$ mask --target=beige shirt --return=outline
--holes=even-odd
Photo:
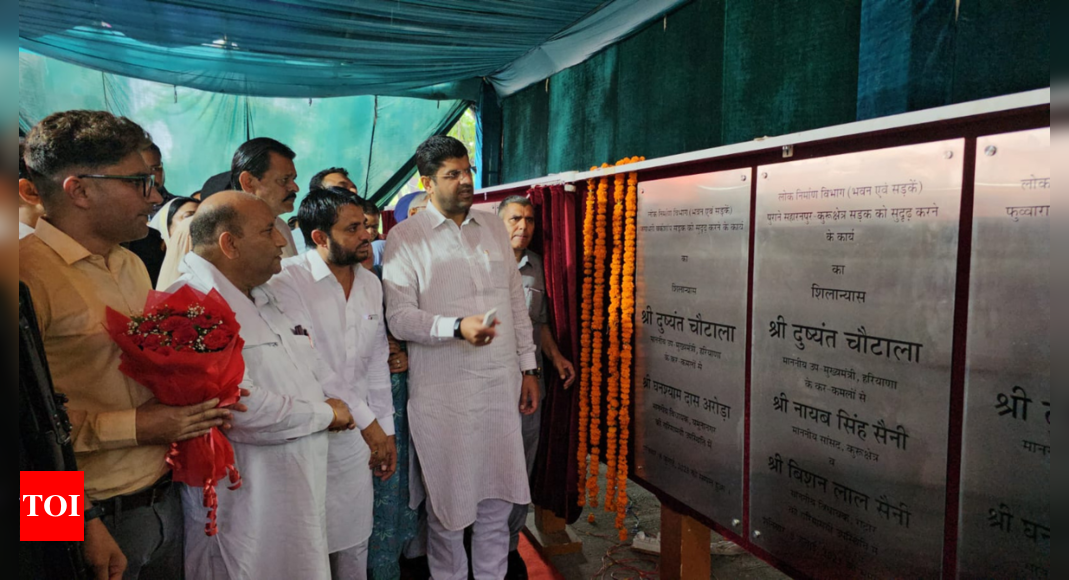
[[[167,448],[161,446],[139,447],[136,438],[136,408],[152,398],[151,392],[119,371],[121,351],[107,334],[105,313],[107,306],[128,316],[142,313],[151,285],[145,266],[133,253],[117,246],[105,257],[95,255],[42,218],[34,234],[20,242],[20,278],[29,288],[35,304],[46,353],[56,390],[69,398],[68,409],[73,427],[73,441],[79,468],[85,472],[85,489],[89,499],[98,501],[143,490],[159,480],[169,469],[165,461]]]

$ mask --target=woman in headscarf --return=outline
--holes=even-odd
[[[165,257],[156,286],[157,291],[163,291],[170,287],[180,276],[179,267],[185,255],[192,250],[189,228],[191,219],[195,214],[199,206],[200,202],[191,198],[180,197],[171,200],[159,211],[150,226],[160,232],[166,247]]]

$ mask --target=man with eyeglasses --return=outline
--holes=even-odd
[[[475,580],[500,580],[506,576],[510,537],[508,520],[514,506],[531,503],[521,430],[521,415],[533,415],[540,401],[533,332],[520,275],[504,224],[493,214],[471,210],[474,200],[473,170],[466,147],[456,139],[436,135],[421,145],[415,154],[421,180],[431,199],[426,209],[391,230],[386,249],[384,276],[389,327],[396,338],[409,342],[410,396],[410,430],[427,493],[427,555],[434,580],[465,580],[469,575],[464,543],[465,528],[473,525],[472,560]],[[423,491],[414,485],[412,497],[415,508],[422,499]]]
[[[277,228],[287,244],[283,251],[283,258],[287,259],[298,255],[298,249],[292,232],[281,215],[293,213],[300,188],[296,181],[298,176],[294,163],[296,153],[284,144],[269,138],[255,138],[241,145],[235,153],[232,161],[231,176],[232,187],[236,190],[252,194],[266,202],[277,217]]]
[[[141,313],[152,285],[141,260],[120,245],[148,235],[148,217],[160,200],[154,177],[139,153],[144,145],[144,131],[132,121],[103,112],[73,111],[51,115],[32,129],[26,140],[26,162],[46,211],[34,235],[19,243],[20,280],[27,286],[34,301],[43,345],[57,391],[67,397],[77,464],[85,473],[85,492],[128,560],[125,579],[182,579],[184,530],[182,507],[177,487],[171,484],[167,454],[172,443],[195,438],[217,426],[228,427],[232,410],[215,408],[219,400],[192,407],[166,407],[155,400],[149,391],[119,371],[121,351],[111,340],[104,325],[107,307],[129,316]]]
[[[125,246],[140,258],[145,265],[154,288],[158,286],[160,274],[163,267],[166,255],[166,250],[163,236],[151,227],[149,233],[145,238],[130,243]],[[161,207],[177,197],[165,190],[164,184],[166,176],[163,165],[161,149],[155,144],[149,141],[145,149],[140,152],[154,179],[156,190],[161,197],[163,204],[156,207],[150,220],[154,218]]]

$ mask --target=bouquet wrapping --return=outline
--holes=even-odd
[[[222,408],[237,403],[240,397],[239,386],[245,374],[245,365],[242,354],[244,342],[239,336],[240,326],[233,311],[217,291],[204,295],[187,286],[173,293],[151,292],[142,315],[129,318],[111,309],[107,311],[108,333],[122,351],[120,370],[127,376],[149,389],[158,401],[168,406],[190,406],[218,398]],[[208,511],[205,533],[211,537],[218,533],[216,520],[218,504],[216,484],[227,478],[231,491],[241,487],[241,476],[235,465],[234,451],[228,439],[218,428],[212,428],[208,434],[189,440],[172,444],[167,459],[176,482],[203,488],[204,504]]]

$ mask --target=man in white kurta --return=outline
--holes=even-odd
[[[233,492],[220,485],[218,492],[218,535],[208,538],[203,531],[202,489],[187,486],[182,489],[186,516],[186,576],[191,579],[228,580],[329,580],[326,519],[326,498],[328,443],[327,431],[356,427],[345,403],[327,398],[316,372],[320,360],[308,337],[283,314],[269,290],[261,285],[281,269],[281,249],[285,243],[274,227],[274,216],[264,203],[244,193],[226,192],[205,201],[190,227],[195,249],[183,259],[182,276],[169,291],[188,285],[203,293],[217,290],[234,311],[241,328],[246,375],[242,385],[250,394],[241,401],[249,410],[234,420],[229,436],[244,485]]]
[[[368,541],[372,533],[374,501],[371,464],[375,466],[378,477],[389,478],[396,469],[396,447],[394,443],[394,413],[389,364],[390,352],[385,329],[382,288],[378,278],[359,264],[370,256],[370,236],[364,224],[363,210],[353,197],[323,190],[314,190],[303,200],[299,217],[311,251],[283,262],[283,272],[273,278],[268,285],[278,299],[283,311],[291,320],[307,328],[322,359],[339,378],[340,391],[326,393],[349,404],[360,434],[348,431],[330,434],[327,492],[328,543],[334,580],[364,580],[367,576]]]
[[[427,493],[429,563],[434,580],[462,580],[468,576],[468,561],[463,544],[464,529],[473,524],[472,567],[476,580],[501,580],[506,574],[509,543],[508,517],[514,505],[531,503],[521,432],[521,414],[533,414],[538,407],[539,391],[531,327],[522,282],[503,223],[492,214],[471,210],[474,194],[472,171],[464,145],[449,137],[432,137],[417,150],[417,164],[431,201],[426,210],[402,222],[389,234],[384,267],[388,322],[395,337],[409,342],[411,432]],[[485,313],[496,309],[497,327],[483,325]]]

